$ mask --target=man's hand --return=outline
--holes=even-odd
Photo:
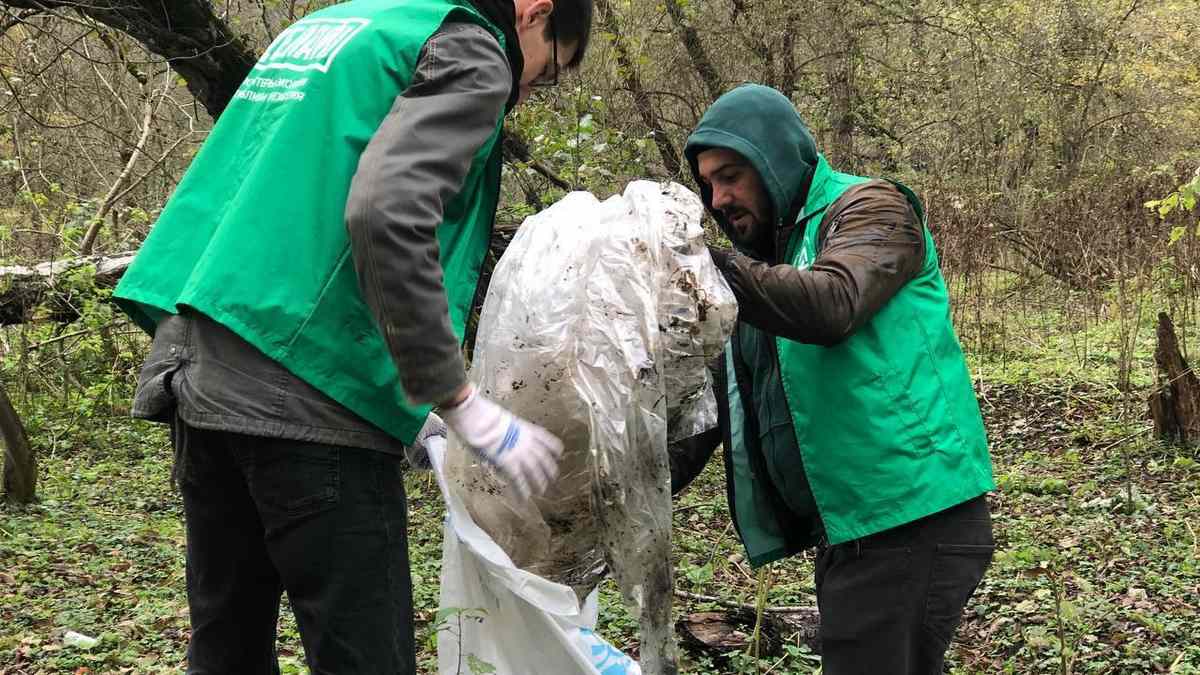
[[[430,470],[432,465],[428,455],[428,440],[432,437],[439,437],[445,440],[447,433],[447,425],[437,414],[430,413],[421,429],[418,433],[413,443],[405,446],[405,455],[410,467],[417,470]]]
[[[558,472],[558,462],[563,450],[562,442],[544,429],[517,417],[481,395],[472,386],[467,398],[456,406],[440,410],[445,422],[479,457],[497,469],[523,497],[536,496],[542,494]]]

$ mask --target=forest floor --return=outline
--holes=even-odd
[[[1054,331],[1023,333],[1011,327],[1002,348],[972,353],[971,364],[990,438],[998,490],[990,496],[999,551],[970,604],[949,656],[949,673],[1200,673],[1200,450],[1165,445],[1151,438],[1144,402],[1146,376],[1126,393],[1114,387],[1113,326],[1084,326],[1095,344],[1082,359],[1071,356],[1082,335],[1070,325],[1056,325]],[[87,418],[44,402],[26,417],[40,460],[40,503],[31,507],[0,506],[0,673],[177,673],[183,664],[189,628],[184,588],[184,537],[179,499],[169,486],[171,451],[163,429],[119,417]],[[674,523],[675,584],[679,591],[753,605],[759,585],[729,525],[720,458],[714,458],[701,477],[676,500]],[[436,617],[443,517],[440,495],[427,474],[409,474],[410,532],[421,672],[435,672]],[[683,673],[769,672],[776,674],[814,672],[820,660],[795,639],[757,665],[742,655],[714,657],[683,650]],[[813,605],[811,554],[769,565],[768,606]],[[637,624],[609,582],[602,587],[599,634],[626,651],[637,653]],[[280,621],[280,662],[284,673],[307,672],[294,621],[286,608]],[[691,599],[676,601],[676,616],[721,607]],[[1153,332],[1132,351],[1144,374]],[[67,630],[98,639],[89,649],[67,643]]]

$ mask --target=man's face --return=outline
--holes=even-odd
[[[522,103],[529,97],[532,87],[555,82],[567,63],[573,60],[577,45],[564,43],[558,39],[552,23],[553,0],[524,0],[517,3],[517,32],[524,59],[518,104]]]
[[[736,245],[753,245],[769,232],[773,208],[768,194],[757,171],[737,152],[722,147],[703,151],[697,156],[700,180],[711,189],[711,207],[719,212],[734,230],[728,233]]]

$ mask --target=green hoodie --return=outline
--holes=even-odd
[[[793,218],[803,204],[814,172],[822,159],[806,126],[793,106],[776,90],[761,85],[747,84],[736,88],[721,97],[711,106],[687,141],[685,153],[705,204],[725,232],[730,233],[730,226],[720,214],[711,208],[711,188],[699,180],[698,155],[706,148],[725,148],[734,150],[747,159],[759,173],[771,199],[777,227]]]
[[[931,237],[926,229],[926,257],[920,271],[880,311],[846,340],[828,347],[779,338],[757,342],[773,348],[779,373],[777,386],[759,365],[772,363],[758,355],[750,378],[737,371],[748,324],[740,324],[726,356],[728,385],[727,479],[734,520],[753,565],[761,565],[813,544],[812,523],[797,522],[796,513],[809,496],[793,492],[808,490],[831,545],[887,530],[964,502],[994,487],[985,434],[965,361],[950,321],[949,302]],[[715,147],[732,149],[745,157],[761,177],[774,205],[776,230],[795,223],[788,241],[775,246],[783,262],[806,270],[821,251],[817,234],[824,211],[848,188],[869,179],[833,171],[817,151],[810,134],[788,99],[768,86],[744,85],[722,96],[705,115],[684,150],[695,175],[700,151]],[[786,409],[794,444],[753,443],[762,424],[775,426],[777,419],[760,419],[765,401],[774,399],[771,409]],[[922,219],[924,210],[913,192],[899,186]],[[711,191],[700,182],[702,197],[711,212]],[[748,398],[742,388],[748,379],[754,390]],[[727,233],[729,224],[713,213]],[[744,413],[753,404],[756,417]],[[764,444],[773,454],[763,458]],[[765,383],[771,391],[756,390]]]

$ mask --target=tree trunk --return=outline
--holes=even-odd
[[[676,178],[680,177],[681,167],[679,154],[654,110],[653,103],[640,78],[636,64],[618,24],[616,15],[610,0],[598,0],[596,4],[603,29],[613,36],[613,44],[620,70],[634,100],[634,104],[644,125],[648,128],[662,158],[665,170],[669,177]]]
[[[7,500],[21,504],[29,504],[36,501],[37,466],[34,456],[22,423],[10,400],[2,383],[0,383],[0,434],[2,434],[5,448],[3,474],[3,493]]]
[[[680,38],[700,78],[705,85],[710,102],[715,101],[720,95],[722,91],[721,80],[713,63],[703,45],[698,33],[685,16],[685,12],[679,0],[665,0],[666,7],[678,30]]]
[[[1200,380],[1182,356],[1172,321],[1165,312],[1158,315],[1156,359],[1158,386],[1150,396],[1148,402],[1156,434],[1160,439],[1187,444],[1200,443]]]
[[[830,121],[832,126],[833,137],[829,152],[833,165],[844,171],[854,172],[858,169],[854,145],[854,137],[856,114],[855,108],[857,95],[855,81],[859,46],[849,7],[835,9],[832,18],[832,33],[839,50],[835,57],[828,60],[827,73],[830,103]]]

